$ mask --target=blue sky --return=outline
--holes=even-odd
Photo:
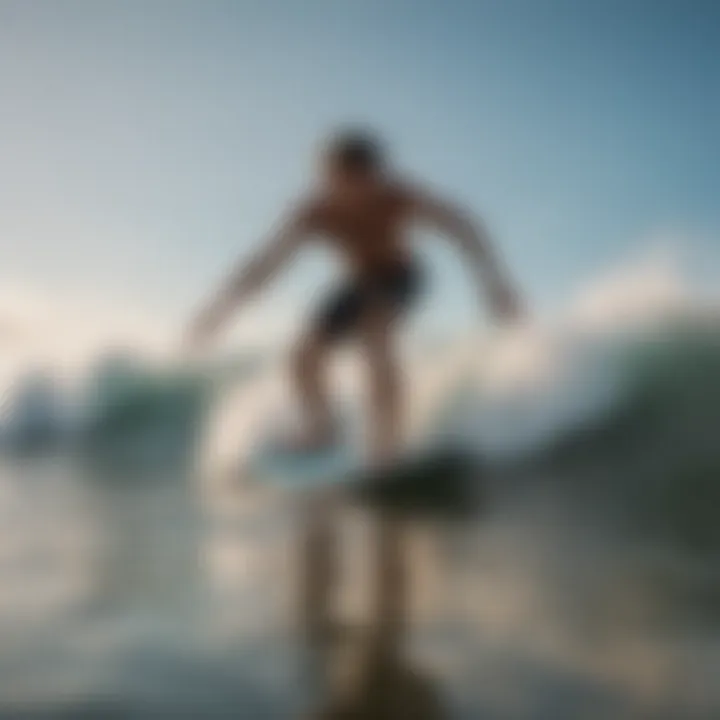
[[[0,0],[0,263],[3,277],[26,279],[61,294],[71,287],[180,318],[209,290],[231,259],[249,252],[312,171],[312,152],[325,131],[340,123],[359,120],[375,124],[391,140],[399,164],[484,215],[533,303],[558,306],[580,280],[623,259],[633,246],[659,234],[680,238],[699,280],[718,276],[720,235],[720,2],[693,0],[313,0]],[[460,276],[462,265],[443,250],[430,250],[436,273],[432,315],[439,322],[455,320],[474,296]],[[278,309],[304,307],[330,271],[323,257],[309,255],[266,300]]]

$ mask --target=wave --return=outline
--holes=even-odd
[[[641,337],[626,346],[619,366],[623,382],[623,391],[608,410],[586,420],[562,434],[525,460],[525,466],[545,475],[564,478],[582,492],[588,485],[596,497],[603,494],[635,532],[655,536],[694,552],[720,553],[720,529],[715,514],[720,502],[720,446],[716,439],[720,422],[720,326],[714,323],[701,325],[684,323],[664,328],[650,336]]]
[[[72,388],[61,388],[51,374],[33,373],[20,380],[12,393],[8,394],[3,405],[2,448],[9,453],[35,453],[71,449],[95,454],[113,451],[123,455],[142,449],[141,456],[147,457],[153,451],[162,458],[183,453],[202,435],[202,427],[214,399],[225,387],[251,375],[259,362],[256,356],[229,357],[217,363],[194,366],[182,365],[172,366],[152,364],[132,356],[112,354],[99,359],[84,378]]]
[[[430,437],[448,439],[478,454],[486,467],[494,468],[505,477],[552,478],[555,483],[565,482],[572,493],[604,494],[608,506],[621,507],[637,528],[660,532],[686,545],[713,551],[720,548],[720,532],[711,511],[720,501],[720,452],[716,438],[720,420],[720,324],[716,315],[689,310],[669,318],[609,332],[525,328],[513,338],[500,339],[466,352],[465,372],[458,371],[457,350],[449,352],[455,363],[433,356],[425,364],[416,356],[413,369],[416,415],[425,419],[414,431],[421,445]],[[5,449],[24,447],[27,441],[60,437],[90,453],[132,449],[164,458],[174,454],[189,459],[189,449],[206,450],[221,434],[234,456],[258,434],[281,384],[271,356],[239,355],[208,366],[150,366],[128,357],[105,357],[63,404],[51,384],[28,381],[16,394],[3,435]],[[525,370],[508,379],[509,357],[522,358]]]

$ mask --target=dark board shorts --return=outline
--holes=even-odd
[[[322,302],[314,320],[314,328],[322,338],[330,341],[341,340],[353,335],[359,328],[362,320],[374,309],[380,308],[388,311],[394,316],[400,317],[409,311],[415,302],[421,295],[425,285],[422,269],[417,261],[407,262],[380,269],[369,275],[349,280],[330,293]]]

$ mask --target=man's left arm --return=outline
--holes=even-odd
[[[419,220],[433,227],[455,242],[469,262],[478,285],[486,295],[493,313],[502,320],[513,320],[522,314],[522,303],[521,298],[500,258],[496,248],[482,222],[472,218],[468,212],[458,206],[427,193],[413,192],[410,201],[412,212]]]

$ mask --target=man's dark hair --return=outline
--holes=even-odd
[[[335,134],[331,139],[327,149],[329,158],[342,169],[350,172],[369,173],[381,171],[385,164],[385,151],[382,141],[370,131],[364,130],[346,130]]]

